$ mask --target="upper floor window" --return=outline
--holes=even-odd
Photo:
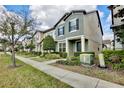
[[[58,36],[63,35],[64,35],[64,26],[62,26],[58,28]]]
[[[74,19],[70,21],[69,22],[69,32],[71,32],[79,29],[79,19]]]

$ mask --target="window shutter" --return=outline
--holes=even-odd
[[[63,36],[64,34],[64,30],[65,30],[63,25]]]
[[[59,27],[58,30],[58,37],[60,35],[59,32]]]
[[[69,33],[70,31],[70,21],[69,23]]]
[[[79,29],[79,19],[76,19],[76,25],[78,31]]]

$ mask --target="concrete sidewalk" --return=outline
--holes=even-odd
[[[66,70],[56,67],[49,65],[50,63],[54,63],[56,60],[49,61],[45,62],[41,62],[30,60],[32,59],[22,57],[20,56],[16,56],[16,58],[24,62],[25,63],[30,65],[37,69],[38,69],[43,72],[49,75],[50,75],[55,78],[60,80],[61,81],[66,83],[72,86],[72,87],[79,88],[123,88],[124,86],[123,86],[116,84],[106,81],[96,78],[91,77],[84,75],[73,72]]]

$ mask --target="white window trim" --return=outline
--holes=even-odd
[[[62,25],[58,27],[58,29],[64,27],[64,25]],[[58,35],[60,37],[65,35]]]
[[[63,35],[59,35],[59,37],[65,36]]]
[[[69,21],[69,22],[74,21],[75,21],[79,18],[74,18],[70,20]],[[78,31],[79,30],[73,30],[68,33],[70,33]]]
[[[69,32],[71,33],[79,31],[77,30],[73,30],[71,31]]]
[[[64,42],[59,42],[58,43],[58,51],[61,52],[59,51],[60,47],[60,43],[62,44],[62,49],[63,49],[63,43],[67,44]],[[66,48],[66,47],[65,46],[65,48]],[[63,51],[63,50],[62,50],[62,51]]]

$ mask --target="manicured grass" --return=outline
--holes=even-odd
[[[45,61],[49,61],[49,59],[46,59],[42,57],[42,58],[38,56],[36,57],[32,57],[31,59],[36,61],[43,62]]]
[[[95,66],[96,67],[90,67],[78,66],[74,66],[64,65],[56,63],[55,64],[51,64],[60,68],[61,68],[75,72],[86,75],[98,78],[112,82],[117,83],[121,85],[124,85],[124,71],[118,72],[119,71],[114,71],[106,69],[102,69]]]
[[[20,54],[18,53],[17,55],[27,58],[34,57],[36,57],[36,55],[30,54],[24,55],[26,54]]]
[[[0,88],[6,88],[4,87],[9,88],[55,88],[59,87],[61,88],[66,87],[64,88],[72,87],[68,85],[44,73],[26,64],[18,60],[16,60],[17,64],[22,65],[22,66],[14,68],[7,67],[11,64],[10,59],[11,57],[8,55],[4,56],[6,55],[0,55]]]

